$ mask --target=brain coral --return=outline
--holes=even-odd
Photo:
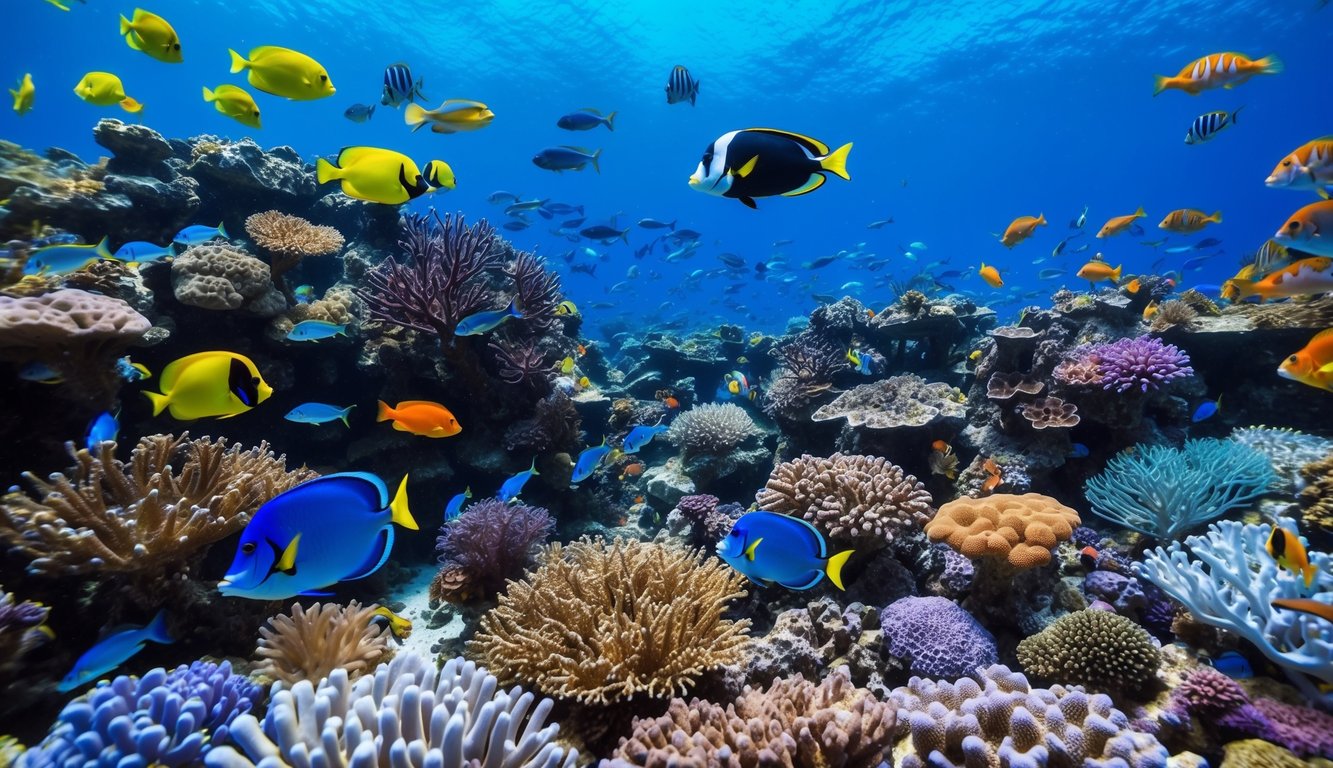
[[[211,310],[232,310],[243,309],[258,316],[272,316],[286,308],[285,298],[273,287],[269,265],[245,252],[227,245],[198,245],[188,249],[173,260],[171,271],[172,286],[175,298],[185,304]]]
[[[700,454],[722,455],[727,453],[760,432],[750,415],[742,408],[731,403],[697,405],[676,417],[667,434],[668,439],[687,455]]]
[[[885,544],[900,533],[917,529],[930,519],[932,498],[921,482],[884,458],[836,453],[826,459],[805,455],[776,467],[755,499],[761,509],[802,517],[831,537],[863,543]]]
[[[1108,611],[1082,610],[1062,616],[1039,633],[1023,640],[1017,647],[1017,655],[1024,669],[1042,678],[1063,680],[1113,692],[1140,690],[1154,679],[1160,663],[1160,652],[1148,632],[1128,618]]]
[[[906,597],[893,602],[881,612],[881,624],[890,655],[908,660],[910,673],[925,676],[952,679],[967,675],[979,667],[984,667],[999,662],[994,637],[968,612],[945,597]]]
[[[909,374],[860,385],[839,395],[834,401],[816,410],[811,418],[815,421],[846,419],[849,426],[876,429],[891,429],[909,427],[920,427],[941,423],[960,425],[966,416],[965,399],[958,389],[942,383],[930,383],[917,376]]]
[[[63,289],[37,296],[14,297],[0,295],[0,348],[43,348],[100,342],[118,342],[125,344],[138,339],[151,327],[151,323],[128,304],[119,299],[74,289]]]
[[[1016,568],[1029,568],[1049,564],[1052,550],[1062,541],[1068,540],[1081,521],[1076,511],[1061,504],[1053,498],[1039,494],[1028,493],[1023,495],[995,494],[981,499],[961,498],[942,505],[925,530],[932,541],[945,541],[955,550],[969,557],[987,557],[1005,559]]]

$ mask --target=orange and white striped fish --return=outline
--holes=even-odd
[[[1154,97],[1166,89],[1178,89],[1195,96],[1205,90],[1221,87],[1229,89],[1245,82],[1255,75],[1264,74],[1276,74],[1283,71],[1283,63],[1275,56],[1267,56],[1257,60],[1252,60],[1241,54],[1230,52],[1222,52],[1208,55],[1197,59],[1184,67],[1176,77],[1155,76]]]
[[[1259,280],[1244,280],[1233,278],[1227,284],[1235,288],[1237,300],[1256,296],[1263,300],[1311,295],[1333,292],[1333,257],[1314,257],[1297,261],[1282,269],[1274,272]]]
[[[1298,190],[1312,190],[1325,199],[1330,199],[1330,193],[1324,188],[1328,185],[1333,185],[1333,136],[1325,136],[1309,142],[1295,150],[1279,162],[1265,182],[1268,187]]]
[[[1201,230],[1209,223],[1222,223],[1222,215],[1220,211],[1216,211],[1211,215],[1207,215],[1202,211],[1194,209],[1179,209],[1171,212],[1158,225],[1160,229],[1180,233],[1193,233]]]

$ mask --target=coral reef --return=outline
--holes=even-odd
[[[369,671],[393,654],[389,632],[385,627],[372,623],[376,606],[363,606],[354,600],[345,606],[316,602],[307,609],[296,603],[292,605],[290,614],[279,614],[269,619],[269,626],[261,627],[256,655],[260,660],[254,672],[292,685],[302,680],[321,680],[338,668],[354,678]]]
[[[1268,459],[1278,481],[1292,492],[1298,491],[1302,478],[1302,467],[1317,462],[1333,453],[1333,441],[1291,429],[1255,426],[1234,429],[1227,439],[1258,451]]]
[[[1160,663],[1160,656],[1152,637],[1132,620],[1117,614],[1099,610],[1081,610],[1060,617],[1042,631],[1023,640],[1017,647],[1018,658],[1024,670],[1039,678],[1064,681],[1114,693],[1143,691],[1154,679]]]
[[[842,667],[849,673],[854,683],[879,695],[888,693],[882,674],[890,668],[892,660],[887,658],[879,622],[879,610],[856,602],[843,607],[827,597],[809,602],[805,607],[783,611],[774,618],[773,626],[766,635],[754,638],[748,646],[746,665],[733,671],[736,691],[746,685],[763,686],[778,679],[799,674],[811,679],[819,679],[828,671]]]
[[[50,612],[49,608],[39,603],[17,600],[12,594],[0,589],[0,681],[7,681],[23,671],[22,659],[24,655],[45,641],[51,639],[52,633],[45,623]]]
[[[678,528],[674,521],[679,518],[689,526],[690,543],[694,546],[712,546],[725,537],[744,510],[734,504],[720,505],[718,497],[707,494],[685,495],[677,501],[667,520],[668,529]]]
[[[275,209],[249,215],[245,221],[245,229],[250,239],[271,257],[270,265],[273,281],[282,286],[282,276],[306,258],[334,254],[344,246],[344,236],[336,229],[329,226],[316,225],[303,218],[283,213]]]
[[[880,619],[889,653],[906,661],[911,674],[931,677],[953,679],[967,675],[979,667],[986,667],[999,662],[994,637],[965,610],[949,599],[942,597],[904,597],[883,609]]]
[[[1019,406],[1018,411],[1031,424],[1033,428],[1039,430],[1051,428],[1072,428],[1080,423],[1080,417],[1077,413],[1077,406],[1054,396],[1048,396]]]
[[[962,394],[957,388],[941,383],[930,383],[917,376],[908,374],[860,385],[840,395],[833,401],[815,411],[811,418],[816,421],[846,420],[848,426],[884,430],[942,425],[960,426],[966,415]]]
[[[532,563],[536,551],[554,530],[555,522],[546,509],[520,503],[509,504],[496,499],[487,499],[468,505],[457,519],[445,523],[437,540],[437,549],[443,572],[451,575],[432,582],[432,597],[453,602],[474,598],[488,599],[504,589],[505,580],[519,577],[525,568]]]
[[[1163,342],[1155,337],[1142,336],[1137,338],[1124,338],[1111,342],[1078,349],[1057,369],[1056,377],[1067,384],[1093,384],[1122,393],[1131,390],[1146,392],[1157,389],[1173,381],[1192,376],[1194,372],[1188,355],[1175,346]]]
[[[171,266],[172,289],[177,300],[191,306],[218,311],[237,310],[260,317],[273,317],[288,308],[286,298],[274,288],[269,265],[246,252],[228,245],[213,245],[209,244],[190,247],[174,259]]]
[[[1189,302],[1180,299],[1161,302],[1151,320],[1150,329],[1153,333],[1163,333],[1167,330],[1178,327],[1189,331],[1195,327],[1199,312]]]
[[[1299,470],[1299,477],[1307,484],[1299,493],[1302,519],[1307,525],[1315,527],[1327,533],[1333,533],[1333,452],[1328,457],[1305,465]]]
[[[748,412],[739,406],[730,403],[712,403],[697,405],[677,416],[673,421],[666,437],[687,456],[701,454],[720,456],[730,452],[752,437],[761,433]]]
[[[601,705],[628,699],[638,693],[661,697],[687,692],[706,671],[739,662],[750,622],[721,617],[730,600],[744,596],[743,577],[718,561],[672,547],[620,539],[610,543],[600,540],[550,545],[540,565],[522,581],[512,582],[496,608],[486,614],[467,649],[503,681],[523,681],[550,695]]]
[[[1048,564],[1057,543],[1070,539],[1074,528],[1081,523],[1078,513],[1050,497],[1033,493],[1020,495],[996,494],[980,499],[963,497],[942,505],[924,529],[931,540],[946,542],[951,548],[968,557],[1005,560],[1014,568],[1031,568]]]
[[[1271,698],[1252,698],[1240,684],[1215,669],[1204,667],[1190,672],[1171,695],[1162,718],[1169,725],[1203,730],[1221,741],[1234,736],[1257,737],[1278,745],[1300,756],[1333,757],[1333,716],[1307,707],[1297,707]]]
[[[537,452],[562,451],[570,452],[576,450],[579,443],[581,416],[569,395],[559,391],[555,391],[536,403],[531,417],[510,424],[504,432],[503,445],[507,451]]]
[[[1045,383],[1018,372],[994,372],[987,381],[986,387],[987,395],[990,399],[1003,400],[1011,399],[1018,393],[1037,395],[1045,388]]]

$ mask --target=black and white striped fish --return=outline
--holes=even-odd
[[[424,98],[421,92],[422,82],[420,78],[413,81],[410,69],[406,64],[400,62],[386,67],[384,74],[384,88],[381,103],[388,106],[396,108],[405,102],[419,100]]]
[[[1207,141],[1214,137],[1220,131],[1236,122],[1240,107],[1233,112],[1217,111],[1204,114],[1194,119],[1185,139],[1185,144],[1195,144]]]
[[[700,82],[694,79],[684,66],[676,65],[669,76],[665,90],[668,104],[675,104],[688,100],[693,107],[699,91]]]

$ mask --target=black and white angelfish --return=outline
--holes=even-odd
[[[727,133],[715,140],[705,151],[698,167],[689,180],[689,187],[706,194],[737,199],[750,208],[756,207],[754,198],[770,196],[796,196],[806,194],[822,186],[829,172],[847,180],[846,159],[853,145],[849,143],[832,151],[826,144],[807,136],[771,128],[751,128]]]
[[[1185,138],[1185,144],[1197,144],[1210,140],[1219,132],[1230,125],[1235,124],[1241,107],[1232,112],[1216,111],[1204,114],[1195,118]]]
[[[700,81],[695,80],[684,66],[676,65],[669,76],[665,90],[668,104],[675,104],[688,100],[694,107],[700,86]]]
[[[421,92],[422,80],[418,77],[414,82],[410,69],[407,64],[399,62],[386,67],[384,74],[384,86],[381,104],[395,108],[408,101],[425,100]]]

